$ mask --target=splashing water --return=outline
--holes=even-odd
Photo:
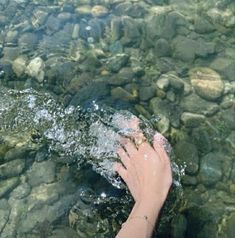
[[[48,152],[49,156],[54,155],[65,158],[68,162],[76,160],[77,164],[87,163],[92,165],[93,170],[105,177],[112,185],[118,188],[123,188],[123,184],[120,178],[116,176],[112,168],[113,162],[118,160],[116,152],[120,144],[120,139],[124,136],[129,136],[134,131],[127,126],[131,120],[136,117],[131,113],[127,111],[116,111],[110,108],[101,107],[94,102],[90,108],[84,109],[77,107],[70,106],[64,109],[63,106],[58,104],[52,96],[46,93],[40,93],[32,89],[20,91],[15,90],[3,89],[0,93],[1,100],[0,103],[0,131],[10,131],[14,133],[26,132],[30,134],[36,131],[40,139],[37,143],[46,143],[48,146]],[[140,126],[145,136],[151,141],[155,132],[147,121],[141,120]],[[172,166],[175,177],[175,184],[180,186],[180,172],[178,166],[172,161]],[[172,153],[170,145],[166,140],[165,147],[168,154]]]

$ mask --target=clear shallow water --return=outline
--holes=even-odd
[[[3,218],[0,222],[1,237],[113,237],[128,214],[132,202],[125,190],[116,189],[122,184],[112,173],[110,169],[113,161],[117,159],[114,152],[121,134],[126,133],[119,125],[121,118],[128,118],[134,114],[140,117],[146,134],[151,138],[153,131],[157,130],[164,134],[171,144],[175,155],[171,160],[180,167],[175,167],[176,184],[180,184],[178,174],[182,175],[183,197],[180,188],[172,191],[157,228],[160,237],[233,237],[235,224],[234,205],[235,161],[235,123],[234,100],[235,50],[234,46],[235,6],[233,1],[186,1],[182,0],[172,1],[121,1],[117,0],[103,1],[52,1],[2,0],[0,4],[0,137],[0,214]]]

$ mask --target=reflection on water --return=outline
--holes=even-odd
[[[172,158],[175,175],[186,173],[182,177],[184,196],[176,188],[170,195],[158,227],[159,237],[226,237],[233,237],[235,224],[235,163],[234,158],[235,152],[235,43],[234,39],[235,15],[235,2],[231,0],[144,0],[140,1],[106,0],[31,0],[0,0],[0,217],[0,237],[113,237],[127,215],[131,205],[130,196],[122,189],[116,189],[123,184],[111,171],[112,162],[117,159],[115,151],[121,135],[129,134],[119,123],[135,115],[140,117],[145,134],[150,138],[156,129],[164,134],[171,143],[175,154]],[[175,184],[180,184],[176,175]]]

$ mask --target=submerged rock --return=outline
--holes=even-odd
[[[19,179],[18,177],[14,177],[12,178],[8,178],[10,179],[0,181],[0,198],[9,193],[19,184]]]
[[[44,79],[45,72],[44,71],[45,66],[44,61],[39,57],[38,57],[34,58],[34,59],[30,61],[29,66],[28,64],[26,72],[30,75],[30,76],[36,78],[40,84],[41,83],[42,83]]]
[[[192,85],[198,95],[207,100],[212,101],[219,99],[222,95],[224,91],[224,84],[219,74],[213,70],[209,68],[197,67],[199,68],[194,68],[189,71],[189,74]]]

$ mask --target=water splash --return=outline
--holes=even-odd
[[[0,131],[9,131],[17,133],[24,132],[30,133],[37,131],[40,139],[37,143],[47,143],[49,157],[54,155],[64,158],[69,162],[76,160],[78,166],[84,162],[92,165],[92,169],[107,179],[113,186],[123,189],[124,185],[119,177],[117,177],[113,170],[113,163],[119,159],[116,153],[117,149],[120,145],[120,141],[123,136],[129,137],[135,129],[129,126],[131,120],[136,119],[134,115],[127,111],[116,111],[110,108],[101,107],[94,101],[89,108],[85,108],[69,106],[65,108],[61,105],[50,95],[46,93],[41,93],[31,89],[24,90],[20,91],[16,90],[3,89],[0,93],[1,100],[0,103]],[[155,132],[148,121],[140,120],[140,126],[145,136],[151,142]],[[172,161],[172,166],[175,176],[175,184],[180,185],[180,170],[176,164]],[[169,143],[165,140],[166,150],[170,155],[171,148]]]

